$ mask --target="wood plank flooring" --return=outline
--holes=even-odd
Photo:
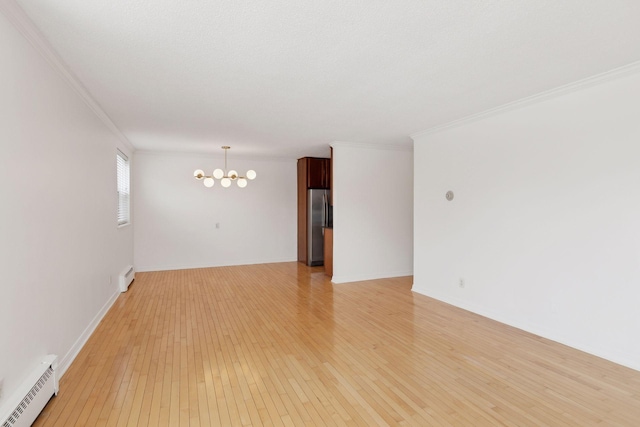
[[[34,425],[39,426],[264,426],[362,426],[385,425],[447,426],[545,426],[640,425],[640,373],[411,292],[412,278],[387,279],[333,286],[320,267],[310,268],[298,263],[283,263],[147,273],[138,273],[129,291],[121,295],[62,379],[58,396],[52,399]]]

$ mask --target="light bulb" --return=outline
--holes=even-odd
[[[219,179],[223,178],[224,174],[224,171],[220,169],[215,169],[213,172],[213,177],[217,179]]]
[[[238,176],[238,175],[237,171],[233,170],[230,170],[227,174],[227,175],[230,179],[235,180]]]
[[[238,187],[243,188],[247,186],[247,180],[243,178],[239,178],[237,182]]]
[[[204,171],[199,169],[194,171],[194,177],[199,180],[203,178],[204,176]]]
[[[203,184],[207,187],[213,187],[213,186],[215,182],[213,178],[211,177],[206,177],[203,182]]]
[[[248,172],[247,170],[246,177],[247,179],[252,180],[256,178],[256,172],[253,170],[249,170]]]
[[[221,185],[226,188],[228,188],[231,184],[231,180],[228,178],[223,178],[221,181]]]

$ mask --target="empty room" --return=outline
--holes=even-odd
[[[0,426],[639,426],[640,420],[640,2],[619,0],[427,1],[158,1],[0,0],[0,242]]]

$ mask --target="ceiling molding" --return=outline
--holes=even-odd
[[[121,142],[126,150],[134,152],[135,148],[127,138],[104,111],[88,91],[44,37],[42,34],[18,4],[13,0],[0,0],[0,10],[15,27],[63,78],[94,113]]]
[[[445,130],[462,126],[486,118],[529,105],[541,102],[573,92],[638,72],[640,72],[640,60],[630,64],[593,76],[583,79],[515,101],[456,120],[408,135],[413,139],[440,132]]]
[[[363,149],[387,150],[396,151],[404,151],[413,152],[413,144],[412,142],[404,144],[382,143],[364,143],[360,142],[338,141],[334,141],[330,143],[330,147],[345,147]]]

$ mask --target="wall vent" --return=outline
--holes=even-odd
[[[57,355],[48,355],[27,379],[13,396],[2,409],[0,413],[1,427],[26,427],[31,426],[42,410],[46,405],[52,396],[56,395],[58,391],[58,384],[55,370],[57,366]]]
[[[121,292],[126,292],[129,286],[134,279],[135,273],[133,266],[129,265],[120,273],[119,280],[119,288]]]

